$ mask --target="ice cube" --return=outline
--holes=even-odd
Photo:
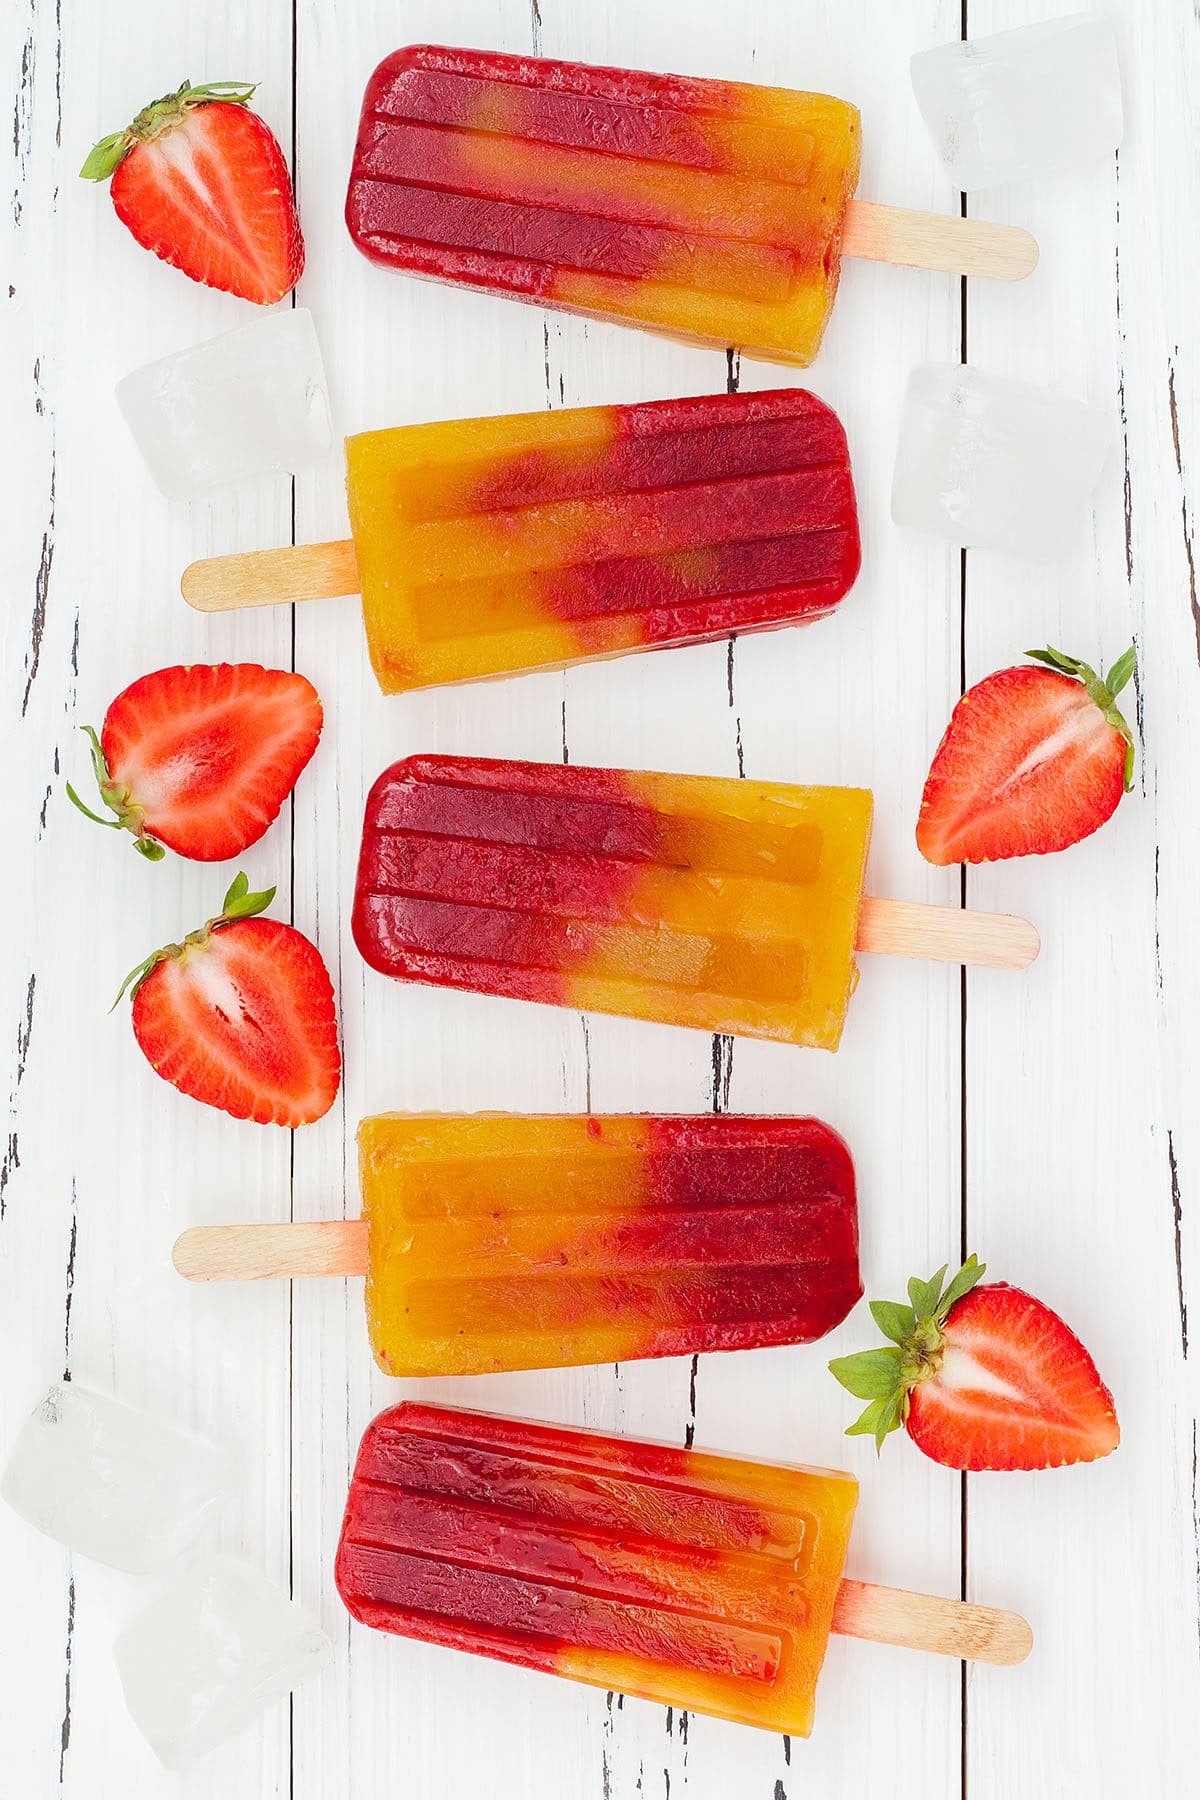
[[[995,376],[968,365],[921,365],[911,374],[901,421],[892,492],[892,516],[897,524],[930,532],[963,547],[987,547],[1047,562],[1066,552],[1079,529],[1087,501],[1101,473],[1113,437],[1113,421],[1105,411],[1058,392]]]
[[[227,484],[275,472],[293,472],[323,459],[332,447],[332,427],[321,352],[310,312],[300,308],[275,310],[249,324],[132,372],[116,386],[117,402],[159,487],[171,499],[206,494]]]
[[[321,1670],[333,1651],[329,1640],[315,1622],[251,1566],[223,1557],[214,1557],[180,1576],[123,1630],[113,1649],[129,1713],[162,1762],[178,1771],[239,1732],[304,1679]]]
[[[978,190],[1107,155],[1120,144],[1124,124],[1116,37],[1110,20],[1086,13],[1060,18],[922,52],[911,58],[911,77],[917,100],[938,151],[960,190]]]
[[[233,1484],[234,1458],[217,1445],[72,1382],[54,1386],[21,1430],[0,1483],[0,1496],[33,1526],[76,1552],[136,1574],[162,1566],[190,1545]]]

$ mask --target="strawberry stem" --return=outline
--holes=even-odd
[[[97,181],[108,180],[131,150],[141,143],[149,143],[164,132],[182,123],[188,112],[200,106],[217,102],[236,105],[247,105],[259,84],[229,81],[218,81],[195,87],[186,79],[177,90],[154,101],[140,111],[128,127],[105,137],[94,145],[79,172],[82,178]]]
[[[830,1372],[853,1396],[870,1402],[861,1415],[846,1431],[846,1435],[874,1435],[878,1453],[886,1436],[906,1421],[912,1387],[937,1374],[941,1365],[945,1325],[952,1308],[981,1280],[986,1267],[972,1254],[948,1284],[946,1264],[926,1282],[913,1277],[908,1284],[909,1304],[885,1301],[869,1303],[873,1319],[893,1344],[829,1361]]]
[[[81,800],[70,783],[65,784],[67,795],[78,810],[95,823],[117,830],[126,829],[134,834],[136,849],[147,861],[155,862],[163,860],[165,853],[163,846],[147,833],[145,826],[145,809],[134,801],[128,787],[112,778],[100,740],[92,726],[84,726],[80,728],[89,739],[92,767],[102,801],[115,816],[108,821],[89,809]]]

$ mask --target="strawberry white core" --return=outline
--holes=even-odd
[[[957,1392],[983,1393],[1018,1402],[1027,1398],[1023,1393],[983,1364],[968,1350],[956,1344],[947,1344],[944,1349],[938,1379],[941,1384]]]

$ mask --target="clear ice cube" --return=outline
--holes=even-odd
[[[80,1554],[137,1574],[160,1567],[189,1547],[233,1484],[235,1461],[222,1447],[73,1382],[53,1386],[19,1433],[0,1483],[0,1497],[37,1529]]]
[[[214,1557],[181,1576],[123,1630],[113,1650],[129,1713],[164,1765],[178,1771],[243,1730],[280,1698],[325,1665],[333,1649],[320,1627],[254,1568],[228,1558]]]
[[[1124,124],[1116,37],[1110,20],[1093,15],[1072,15],[922,52],[911,58],[911,75],[916,98],[938,151],[960,190],[978,190],[1107,155],[1120,144]]]
[[[277,472],[293,472],[324,459],[332,447],[332,427],[322,356],[311,315],[305,308],[276,310],[249,324],[132,372],[116,388],[117,402],[159,487],[170,498],[192,498],[231,483]]]
[[[894,522],[941,536],[962,547],[984,547],[1047,562],[1065,553],[1078,532],[1088,500],[1105,463],[1113,435],[1113,421],[1105,411],[1056,391],[999,377],[969,366],[951,364],[918,366],[911,375],[901,420],[892,493]]]

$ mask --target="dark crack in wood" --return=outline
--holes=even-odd
[[[1179,414],[1175,381],[1175,367],[1173,359],[1168,359],[1168,398],[1175,463],[1180,485],[1181,521],[1185,556],[1188,573],[1189,600],[1198,659],[1200,661],[1200,599],[1198,595],[1193,529],[1188,506],[1188,499],[1184,476]]]
[[[9,1182],[20,1167],[19,1140],[17,1126],[18,1095],[26,1071],[32,1038],[37,977],[35,972],[31,972],[28,979],[23,1013],[18,1020],[16,1032],[14,1074],[10,1089],[10,1128],[5,1149],[0,1158],[0,1222],[4,1220],[7,1204],[6,1195]]]
[[[34,603],[30,629],[30,640],[26,660],[26,680],[21,709],[22,719],[26,715],[32,690],[40,665],[42,643],[46,624],[48,600],[55,545],[56,493],[56,472],[53,446],[51,453],[49,497],[47,525],[43,533],[38,570],[35,580]]]
[[[36,8],[31,6],[30,25],[21,50],[17,90],[14,98],[12,135],[15,177],[12,199],[12,213],[15,226],[20,227],[23,213],[23,196],[32,141],[33,99],[36,52],[35,32]]]
[[[61,1723],[60,1734],[59,1787],[61,1793],[65,1786],[65,1767],[71,1739],[72,1719],[72,1694],[73,1648],[76,1607],[76,1592],[73,1568],[68,1576],[66,1633],[65,1640],[64,1705]]]
[[[696,1420],[698,1364],[698,1354],[692,1354],[689,1377],[689,1413],[685,1428],[685,1448],[691,1449],[694,1443]]]
[[[1154,952],[1156,987],[1157,992],[1162,996],[1164,985],[1164,975],[1161,948],[1160,913],[1160,844],[1156,842],[1154,858],[1154,895],[1153,904],[1154,926]],[[1154,777],[1154,793],[1155,813],[1157,817],[1158,782],[1156,769]]]
[[[78,1199],[76,1178],[72,1177],[71,1186],[70,1225],[65,1282],[64,1321],[64,1355],[63,1380],[68,1383],[72,1378],[72,1319],[76,1272],[76,1261],[78,1242]]]
[[[1188,1319],[1183,1269],[1182,1246],[1182,1203],[1179,1176],[1172,1131],[1167,1130],[1167,1141],[1173,1221],[1177,1301],[1180,1324],[1182,1353],[1185,1360],[1188,1356]]]

